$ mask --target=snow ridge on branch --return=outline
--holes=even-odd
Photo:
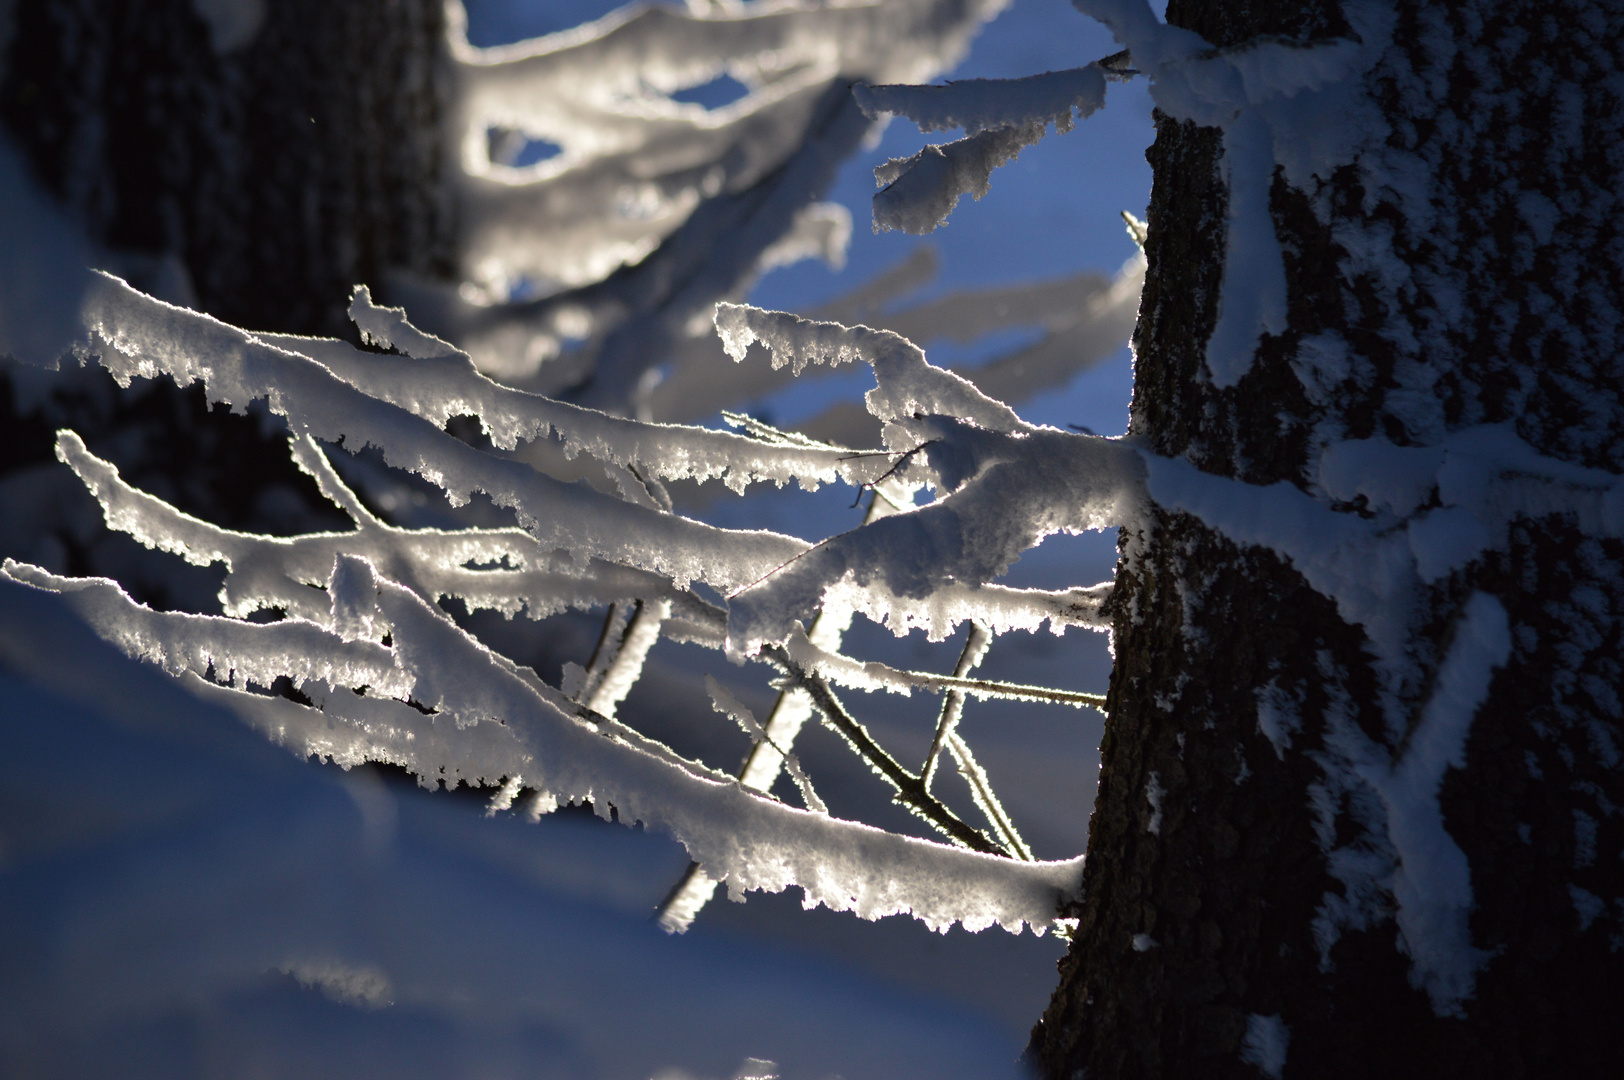
[[[973,79],[952,81],[943,86],[879,85],[856,84],[853,93],[863,113],[873,119],[887,113],[905,115],[925,132],[961,128],[970,136],[997,129],[1052,123],[1060,134],[1071,130],[1076,119],[1085,118],[1104,105],[1105,75],[1098,65],[1089,66],[1014,79]]]
[[[613,498],[539,473],[520,461],[487,453],[457,440],[426,419],[365,392],[310,356],[293,352],[204,315],[155,301],[113,277],[97,274],[83,307],[83,324],[90,337],[78,347],[93,354],[124,385],[133,377],[172,376],[180,385],[203,381],[209,400],[241,407],[260,398],[299,431],[356,449],[377,446],[390,464],[416,473],[443,488],[454,506],[483,491],[499,505],[512,507],[527,530],[544,546],[661,572],[682,583],[698,579],[723,589],[738,588],[805,549],[805,542],[779,534],[724,530]]]

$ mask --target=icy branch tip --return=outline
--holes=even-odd
[[[859,360],[873,363],[889,349],[899,346],[924,358],[918,347],[895,333],[863,326],[849,327],[839,322],[810,320],[787,312],[765,310],[748,305],[718,303],[714,320],[725,349],[735,361],[742,361],[749,345],[758,341],[770,350],[774,369],[789,365],[797,376],[808,363],[823,363],[835,366]]]
[[[460,351],[446,341],[420,330],[411,324],[403,307],[386,307],[374,303],[368,285],[358,284],[354,288],[347,314],[359,331],[364,342],[385,348],[394,347],[404,354],[416,358],[426,358],[456,355]]]
[[[757,310],[749,306],[723,302],[717,304],[713,321],[728,356],[736,362],[743,362],[749,346],[757,337],[748,318],[750,312]]]

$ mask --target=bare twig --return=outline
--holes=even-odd
[[[840,685],[863,689],[882,689],[903,693],[919,690],[956,693],[961,696],[992,697],[1085,707],[1103,708],[1107,698],[1100,694],[965,677],[960,675],[947,676],[896,668],[877,662],[863,662],[842,654],[808,647],[808,643],[792,638],[788,644],[788,652],[798,662]]]
[[[974,757],[967,743],[955,732],[950,732],[945,740],[947,748],[953,756],[961,774],[970,786],[973,797],[1004,845],[1015,857],[1025,861],[1032,861],[1034,856],[1030,848],[1021,837],[998,799],[986,774]]]
[[[895,789],[895,799],[950,839],[974,850],[989,854],[1008,855],[995,841],[965,822],[925,790],[921,777],[907,770],[845,709],[823,678],[798,666],[781,647],[771,646],[762,652],[808,692],[827,723],[845,738],[859,756]]]
[[[831,444],[817,440],[803,434],[778,428],[748,414],[723,410],[721,414],[724,420],[731,426],[738,427],[752,437],[771,443],[787,444],[812,448],[838,448]],[[860,454],[846,455],[842,460],[864,456]]]
[[[949,690],[944,696],[938,721],[931,745],[921,771],[921,784],[928,793],[945,740],[952,734],[962,714],[964,695],[961,690]],[[978,665],[990,645],[991,633],[980,623],[972,623],[965,645],[955,667],[954,678],[963,678]]]

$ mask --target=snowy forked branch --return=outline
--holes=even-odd
[[[297,752],[329,755],[341,762],[397,760],[427,777],[485,780],[516,776],[554,798],[613,806],[624,820],[658,825],[670,830],[708,871],[735,891],[801,886],[807,901],[874,918],[908,911],[935,928],[962,921],[968,928],[1046,926],[1075,885],[1076,862],[1023,864],[890,834],[859,824],[789,807],[741,788],[736,781],[620,731],[608,732],[567,714],[567,699],[525,679],[409,591],[377,576],[364,560],[344,556],[335,567],[333,584],[336,631],[298,620],[262,626],[225,618],[153,612],[134,603],[111,581],[65,579],[12,562],[3,571],[13,580],[60,592],[98,632],[133,656],[156,662]],[[219,672],[262,687],[280,675],[318,692],[319,709],[205,679]],[[344,634],[388,626],[389,647]],[[417,707],[388,703],[390,692],[405,696]]]
[[[1102,627],[1103,586],[1044,592],[1000,587],[989,580],[1046,534],[1114,525],[1135,501],[1142,471],[1133,453],[1110,441],[1033,427],[897,335],[734,306],[717,310],[724,343],[737,358],[759,339],[785,364],[863,360],[876,371],[869,409],[886,423],[886,450],[858,453],[764,430],[741,435],[627,420],[502,387],[479,374],[464,356],[358,290],[350,311],[366,339],[402,355],[372,354],[335,341],[252,334],[154,300],[103,274],[86,283],[78,351],[125,381],[137,376],[202,382],[210,398],[240,407],[260,399],[290,423],[292,457],[354,524],[352,531],[273,537],[220,529],[129,485],[71,431],[59,433],[57,451],[101,504],[108,525],[197,565],[224,564],[221,616],[150,611],[107,580],[63,578],[10,562],[7,577],[58,593],[109,642],[162,668],[288,748],[348,766],[371,759],[401,764],[425,782],[497,786],[499,806],[530,789],[533,812],[574,800],[670,830],[690,851],[703,878],[737,892],[800,885],[807,900],[871,917],[908,911],[932,926],[1047,928],[1075,895],[1079,862],[1036,863],[955,724],[967,699],[995,697],[1097,707],[1099,696],[971,677],[992,636],[1012,628]],[[786,707],[759,725],[735,701],[724,709],[751,732],[757,748],[737,778],[680,755],[613,716],[661,635],[750,656],[778,672]],[[637,476],[847,483],[890,490],[887,513],[818,545],[771,533],[722,530],[672,514]],[[454,504],[480,491],[515,510],[522,528],[404,529],[380,520],[346,484],[319,443],[369,447],[442,487]],[[948,845],[896,836],[829,816],[793,750],[794,733],[808,714],[819,714]],[[445,600],[531,617],[610,605],[601,655],[554,687],[470,637],[438,605]],[[922,625],[940,638],[961,622],[975,623],[975,656],[950,675],[903,671],[840,654],[840,615],[819,631],[825,609],[863,613],[899,631]],[[922,770],[900,763],[834,695],[831,685],[944,695],[943,720]],[[630,477],[620,499],[553,480],[517,459],[468,446],[443,430],[455,415],[477,415],[499,449],[547,436]],[[971,825],[929,788],[939,754],[955,759],[988,830]],[[763,792],[787,768],[809,809],[792,809]],[[732,594],[725,608],[691,591],[695,580]],[[921,484],[937,490],[934,503],[908,506]],[[1042,492],[1075,473],[1059,505]]]

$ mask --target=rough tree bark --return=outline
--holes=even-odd
[[[1409,647],[1424,677],[1398,705],[1417,723],[1465,601],[1477,590],[1497,597],[1510,617],[1512,646],[1439,793],[1445,827],[1471,869],[1470,944],[1483,951],[1473,994],[1445,1016],[1418,986],[1396,922],[1381,800],[1349,778],[1330,733],[1348,719],[1395,756],[1366,634],[1271,550],[1237,546],[1191,515],[1158,511],[1147,534],[1126,536],[1115,598],[1114,669],[1079,927],[1030,1053],[1047,1076],[1110,1078],[1282,1075],[1280,1060],[1247,1040],[1265,1018],[1279,1018],[1285,1077],[1615,1076],[1624,1060],[1614,1013],[1624,994],[1624,781],[1620,766],[1621,547],[1558,515],[1517,519],[1510,543],[1431,585]],[[1624,163],[1619,57],[1624,56],[1624,10],[1587,0],[1440,4],[1400,0],[1391,45],[1363,85],[1390,125],[1387,137],[1315,190],[1296,190],[1277,172],[1270,203],[1288,274],[1289,330],[1263,338],[1250,371],[1233,389],[1216,389],[1202,364],[1219,299],[1226,200],[1218,131],[1159,117],[1147,249],[1149,271],[1138,326],[1132,432],[1155,450],[1221,476],[1313,489],[1325,432],[1424,447],[1465,426],[1505,422],[1544,456],[1617,473],[1624,469],[1624,364],[1620,364],[1621,234],[1615,199]],[[1303,42],[1349,34],[1348,11],[1333,0],[1172,0],[1167,18],[1226,48],[1269,34]],[[1389,867],[1373,897],[1352,897],[1347,867],[1356,859]],[[1265,708],[1301,725],[1282,754],[1259,727]],[[1370,188],[1370,176],[1408,177],[1410,192]],[[1331,342],[1345,349],[1340,375],[1318,361]],[[1375,918],[1336,921],[1336,911],[1363,906]]]

